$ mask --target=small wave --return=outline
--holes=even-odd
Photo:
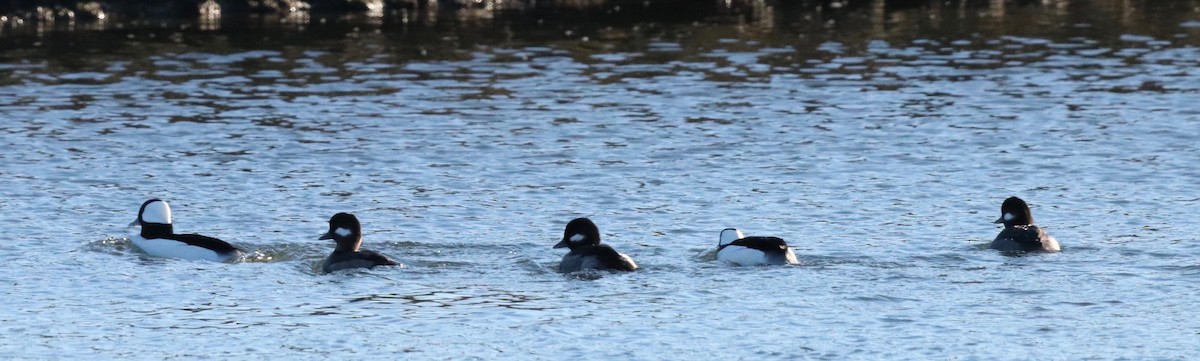
[[[109,236],[99,240],[88,242],[82,247],[83,250],[103,253],[115,255],[130,255],[140,253],[128,238],[120,237],[113,237]]]

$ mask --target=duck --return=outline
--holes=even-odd
[[[362,241],[362,235],[360,222],[354,215],[347,213],[337,213],[330,218],[328,231],[318,239],[323,240],[334,240],[336,244],[334,250],[322,263],[321,268],[324,273],[330,273],[340,270],[356,268],[365,268],[370,269],[376,266],[392,266],[399,265],[399,263],[380,253],[370,250],[360,249]]]
[[[738,228],[726,228],[720,232],[717,254],[717,260],[731,265],[743,266],[778,265],[800,264],[792,250],[783,239],[776,237],[756,236],[746,237]]]
[[[598,270],[625,271],[635,271],[638,267],[630,256],[618,252],[607,244],[601,244],[601,237],[597,226],[589,218],[577,218],[567,223],[562,240],[552,247],[556,249],[561,248],[568,248],[569,252],[563,256],[557,270],[562,273],[568,273],[591,269]]]
[[[140,207],[137,218],[129,226],[139,226],[141,231],[130,237],[131,242],[139,249],[152,256],[190,260],[200,260],[218,262],[224,262],[239,258],[243,255],[242,250],[222,240],[212,237],[196,234],[176,234],[173,229],[172,214],[169,204],[161,199],[156,198],[145,201]]]
[[[1059,252],[1061,248],[1057,240],[1046,233],[1045,229],[1035,225],[1029,207],[1025,201],[1020,198],[1014,196],[1005,199],[1001,207],[1001,216],[994,223],[1003,224],[1004,228],[991,243],[989,248],[1008,252],[1033,252],[1037,251],[1050,252]]]

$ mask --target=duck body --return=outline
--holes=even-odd
[[[139,249],[152,256],[191,260],[201,260],[217,262],[224,262],[238,258],[244,253],[240,249],[222,240],[212,237],[196,234],[178,234],[174,233],[170,207],[166,202],[160,199],[151,199],[142,204],[138,217],[131,225],[140,226],[140,232],[130,237],[130,241]]]
[[[334,251],[322,261],[321,268],[324,273],[330,273],[341,270],[356,268],[365,268],[370,269],[377,266],[390,266],[399,265],[399,263],[378,252],[361,249],[362,237],[361,225],[354,215],[347,213],[336,213],[329,221],[329,230],[318,239],[325,240],[334,240],[336,244]]]
[[[618,252],[607,244],[601,244],[599,231],[595,224],[587,218],[578,218],[568,223],[564,231],[563,239],[552,248],[569,248],[570,250],[562,259],[558,267],[558,271],[564,273],[576,272],[589,269],[600,270],[625,271],[635,271],[638,267],[631,257]]]
[[[793,251],[782,238],[763,236],[744,236],[741,231],[735,228],[728,228],[722,231],[717,253],[717,261],[737,266],[786,265],[799,263]]]
[[[988,247],[1005,252],[1033,252],[1037,251],[1052,252],[1061,252],[1061,246],[1055,238],[1047,234],[1044,229],[1033,224],[1033,218],[1029,207],[1026,202],[1017,197],[1009,197],[1002,204],[1001,217],[993,223],[1004,223],[1004,227]]]

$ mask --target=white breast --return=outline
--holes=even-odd
[[[787,248],[783,255],[768,255],[762,251],[742,246],[731,245],[727,246],[717,253],[717,261],[724,262],[732,265],[739,266],[779,265],[786,264],[800,264],[790,247]]]
[[[173,240],[161,239],[145,239],[139,235],[135,235],[130,238],[133,244],[146,253],[153,256],[191,260],[201,260],[217,262],[223,262],[233,257],[232,255],[221,255],[210,249],[189,245],[183,242]]]
[[[750,266],[763,265],[767,264],[767,256],[761,251],[741,246],[731,245],[720,250],[717,254],[717,260],[723,262],[738,266]]]

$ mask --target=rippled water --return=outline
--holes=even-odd
[[[337,21],[199,30],[165,25],[4,35],[0,63],[0,220],[10,232],[0,247],[5,304],[0,313],[0,358],[327,358],[380,355],[419,359],[792,359],[1183,359],[1199,357],[1195,283],[1200,271],[1196,242],[1200,170],[1200,7],[1189,1],[1061,3],[1041,5],[949,5],[903,9],[865,8],[816,11],[764,5],[751,15],[708,18],[693,22],[573,23],[514,17],[441,19],[424,25]],[[140,202],[154,196],[172,201],[177,231],[211,234],[255,252],[241,263],[219,264],[150,258],[134,250],[126,238]],[[634,257],[643,269],[631,274],[558,275],[553,269],[564,252],[552,249],[568,219],[591,216],[612,246]],[[333,212],[355,212],[364,224],[365,246],[404,261],[406,267],[318,276],[314,269],[332,246],[318,239]],[[1013,194],[1030,201],[1036,220],[1063,243],[1063,253],[1008,257],[988,249],[1001,200]],[[786,238],[805,264],[796,267],[730,268],[711,261],[720,228]]]

